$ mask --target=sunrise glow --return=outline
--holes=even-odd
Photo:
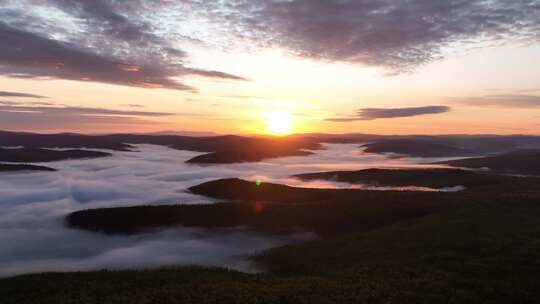
[[[287,135],[292,133],[294,128],[294,117],[287,111],[270,111],[265,113],[266,120],[267,130],[269,134],[281,136],[283,135]]]

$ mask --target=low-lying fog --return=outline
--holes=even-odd
[[[0,253],[0,277],[33,272],[105,269],[146,268],[166,265],[191,264],[224,266],[244,271],[258,271],[246,260],[246,255],[269,248],[316,237],[308,233],[285,236],[257,234],[241,228],[213,230],[179,228],[133,236],[110,236],[70,229],[63,226],[63,217],[69,212],[89,208],[151,204],[169,204],[173,203],[194,204],[213,203],[211,199],[186,193],[185,188],[210,180],[228,177],[239,177],[253,180],[257,179],[298,186],[321,187],[362,187],[348,184],[325,181],[314,181],[307,183],[288,178],[291,174],[335,170],[349,170],[373,167],[413,167],[422,162],[430,162],[438,159],[403,158],[399,159],[380,155],[362,153],[357,144],[327,144],[325,149],[306,157],[288,157],[253,163],[222,165],[202,165],[184,164],[186,160],[201,153],[174,150],[163,146],[138,145],[139,152],[113,152],[114,156],[106,158],[53,162],[44,164],[61,171],[42,173],[4,173],[0,174]]]

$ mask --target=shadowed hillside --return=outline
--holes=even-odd
[[[484,168],[493,172],[508,174],[540,175],[540,150],[531,149],[529,150],[520,150],[500,155],[485,157],[463,159],[440,162],[440,164],[445,164],[457,167],[463,167],[476,169],[480,169]]]
[[[80,150],[53,150],[45,149],[23,148],[12,148],[6,149],[0,148],[0,161],[7,162],[19,162],[23,163],[32,162],[48,162],[72,159],[76,159],[95,158],[111,156],[112,154],[98,151]]]
[[[270,158],[290,156],[306,156],[314,153],[313,152],[286,148],[263,148],[265,149],[257,148],[249,148],[236,151],[233,150],[214,152],[197,156],[188,160],[187,163],[215,164],[224,163],[255,162]]]
[[[440,136],[399,136],[387,137],[371,140],[369,144],[364,145],[366,152],[373,153],[393,153],[416,157],[448,157],[475,156],[499,153],[507,153],[519,149],[540,149],[540,137],[536,136],[473,136],[461,135],[449,136],[442,135]]]
[[[111,156],[111,154],[103,152],[84,150],[53,150],[45,149],[23,148],[12,148],[6,149],[0,148],[0,161],[7,162],[19,162],[23,163],[34,162],[48,162],[72,159],[76,159],[95,158]]]
[[[256,183],[235,179],[223,179],[190,188],[192,192],[218,198],[234,200],[232,202],[203,205],[183,205],[147,206],[82,210],[68,215],[66,219],[69,226],[82,229],[112,233],[132,233],[143,232],[149,228],[174,225],[208,227],[224,227],[247,226],[259,231],[272,232],[290,232],[298,229],[312,231],[322,235],[332,235],[355,231],[362,231],[394,222],[425,215],[446,208],[452,197],[435,193],[419,192],[399,193],[388,191],[372,191],[337,189],[315,189],[297,188],[274,184],[263,184],[257,187]]]
[[[354,171],[336,171],[309,173],[294,175],[292,177],[304,180],[328,180],[351,183],[359,183],[372,186],[417,186],[435,188],[440,188],[456,186],[460,185],[468,188],[473,187],[498,184],[504,184],[519,181],[517,178],[480,173],[466,170],[452,169],[430,169],[369,169]]]
[[[152,144],[166,146],[174,149],[201,152],[208,152],[208,154],[199,155],[186,162],[193,163],[206,163],[211,164],[221,163],[254,162],[269,158],[288,156],[304,156],[312,153],[303,149],[320,149],[321,145],[317,142],[301,137],[253,137],[229,135],[225,136],[196,137],[172,135],[149,135],[127,134],[99,135],[92,136],[73,134],[43,134],[0,132],[0,146],[35,148],[91,148],[108,149],[120,151],[128,151],[134,148],[131,144]]]
[[[412,156],[427,157],[439,157],[476,156],[491,153],[498,153],[527,148],[540,148],[540,137],[534,136],[470,136],[466,135],[444,136],[385,136],[362,134],[302,134],[283,137],[255,137],[230,135],[197,137],[190,136],[168,135],[119,134],[105,135],[84,135],[68,133],[54,134],[44,134],[5,132],[0,132],[0,146],[23,146],[29,148],[83,148],[106,149],[121,151],[128,151],[133,149],[132,144],[150,144],[161,145],[176,149],[209,153],[195,157],[187,162],[194,163],[215,163],[252,162],[274,157],[307,155],[311,152],[303,151],[321,149],[321,143],[359,143],[372,142],[365,145],[367,153],[395,153]]]
[[[193,193],[230,202],[205,205],[173,205],[94,209],[84,210],[72,213],[66,217],[67,224],[74,228],[111,233],[139,233],[151,228],[181,225],[182,226],[221,227],[248,226],[257,230],[275,232],[292,231],[297,228],[312,231],[322,235],[329,235],[369,229],[397,221],[421,216],[442,210],[453,204],[471,199],[490,197],[497,194],[502,188],[508,191],[515,191],[535,193],[540,184],[540,179],[492,175],[453,169],[438,169],[390,170],[371,169],[367,170],[317,173],[300,175],[308,178],[331,177],[340,176],[350,182],[362,180],[398,186],[419,185],[430,187],[443,187],[461,184],[467,187],[464,192],[450,193],[411,191],[370,191],[358,189],[321,189],[299,188],[276,184],[260,182],[253,182],[232,178],[212,181],[188,188]]]
[[[463,156],[470,155],[473,151],[456,147],[442,142],[413,139],[397,139],[393,140],[386,140],[364,145],[366,153],[393,153],[419,157],[444,157]]]
[[[82,148],[107,149],[121,151],[127,151],[133,147],[116,140],[110,140],[103,136],[95,136],[68,133],[50,134],[21,133],[0,131],[0,147],[2,146],[34,148]]]

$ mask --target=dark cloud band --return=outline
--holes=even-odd
[[[186,55],[181,51],[172,49],[164,42],[152,35],[148,38],[141,29],[132,34],[140,38],[127,36],[122,38],[131,41],[126,45],[118,46],[114,43],[108,47],[109,42],[118,40],[117,33],[106,35],[99,33],[88,33],[88,41],[81,41],[67,42],[53,39],[47,36],[18,29],[0,20],[0,75],[19,78],[48,79],[52,78],[106,83],[147,88],[161,88],[190,91],[195,91],[194,88],[179,81],[175,78],[190,75],[194,75],[229,80],[246,80],[245,78],[223,72],[186,67],[181,60]],[[129,23],[125,20],[119,17],[116,23],[106,22],[109,26],[123,28]],[[96,47],[100,42],[104,47]],[[119,54],[118,50],[127,50]],[[163,45],[156,49],[155,45]],[[106,18],[113,18],[112,14]],[[96,30],[100,27],[91,28]]]
[[[143,125],[156,124],[157,122],[145,119],[152,117],[162,117],[175,115],[182,116],[195,116],[199,114],[185,113],[174,113],[139,111],[128,111],[99,108],[76,107],[60,106],[38,106],[18,105],[11,103],[6,103],[0,102],[0,129],[17,130],[55,130],[76,129],[88,127],[98,128],[113,125],[138,126]]]
[[[327,119],[327,121],[336,122],[347,122],[363,120],[371,120],[387,118],[396,118],[417,116],[421,115],[436,114],[445,113],[450,111],[450,107],[444,106],[424,106],[422,107],[391,108],[368,108],[360,109],[356,111],[356,115],[352,116],[331,118]]]
[[[50,0],[38,1],[10,1],[10,9],[0,9],[0,40],[0,75],[27,78],[54,78],[100,82],[140,87],[195,90],[175,77],[194,75],[229,80],[247,80],[243,77],[218,71],[186,67],[187,53],[178,47],[179,38],[190,34],[180,30],[177,21],[204,20],[204,24],[196,38],[211,41],[203,41],[207,46],[221,44],[223,48],[235,44],[249,48],[280,47],[300,56],[322,60],[343,61],[387,68],[391,74],[411,71],[419,66],[442,58],[446,47],[458,44],[462,46],[475,42],[505,42],[513,41],[536,43],[540,42],[540,0],[505,1],[463,0],[432,1],[420,0],[403,1],[383,0],[286,0],[188,1],[135,0],[131,1],[101,0],[92,1],[76,0]],[[37,5],[58,10],[70,18],[77,28],[69,29],[66,24],[55,24],[49,15],[35,13]],[[156,15],[174,11],[178,19],[161,20]],[[149,8],[156,9],[156,14],[148,14]],[[216,36],[225,37],[215,42]]]
[[[405,1],[383,0],[293,0],[287,1],[273,0],[239,0],[237,1],[195,1],[201,11],[206,10],[208,18],[231,29],[240,29],[238,34],[244,38],[248,37],[255,43],[265,47],[271,45],[285,48],[296,54],[312,58],[337,61],[358,62],[363,64],[388,67],[392,73],[408,72],[419,66],[443,57],[443,49],[453,44],[461,43],[465,46],[472,41],[495,41],[500,42],[515,41],[538,42],[540,29],[540,0],[520,0],[516,1],[496,0],[489,1],[477,0],[457,0],[435,1],[417,0]]]
[[[484,106],[491,107],[516,108],[536,108],[540,107],[540,96],[533,95],[515,94],[493,94],[479,97],[461,98],[450,98],[450,101],[457,103],[471,106],[475,106],[484,107]]]
[[[47,98],[44,96],[37,95],[26,93],[15,92],[5,91],[0,91],[0,97],[13,97],[32,98]]]

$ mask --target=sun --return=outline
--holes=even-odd
[[[267,129],[270,134],[275,135],[286,135],[291,134],[294,128],[294,117],[287,111],[282,110],[278,111],[269,111],[265,113]]]

